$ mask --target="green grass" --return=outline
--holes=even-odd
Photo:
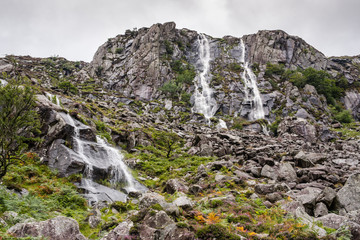
[[[6,176],[2,179],[3,183],[0,187],[0,218],[5,211],[15,211],[20,215],[6,227],[0,228],[0,237],[6,239],[10,238],[5,233],[8,228],[17,223],[29,218],[33,218],[38,221],[42,221],[61,215],[73,218],[79,223],[80,231],[87,237],[91,239],[98,239],[108,231],[112,229],[105,226],[115,220],[114,226],[125,218],[126,213],[119,211],[121,213],[112,213],[111,206],[102,210],[101,222],[97,228],[91,228],[85,219],[92,214],[86,201],[79,193],[72,181],[80,181],[81,175],[74,175],[67,178],[62,178],[58,177],[56,172],[52,171],[45,165],[41,164],[36,154],[28,153],[26,161],[20,164],[11,166]],[[16,190],[26,189],[29,193],[28,195],[21,197],[5,188]],[[126,209],[135,209],[131,203],[127,203]]]

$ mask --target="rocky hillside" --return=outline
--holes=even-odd
[[[176,29],[175,23],[166,23],[129,31],[110,39],[99,48],[91,63],[69,61],[59,57],[40,59],[30,57],[10,56],[0,59],[1,84],[17,79],[37,90],[37,111],[41,120],[41,131],[38,136],[42,141],[32,145],[26,156],[29,165],[15,165],[2,180],[0,203],[0,224],[3,238],[33,236],[54,239],[351,239],[360,239],[360,196],[357,189],[360,179],[359,153],[360,83],[360,56],[328,58],[298,37],[291,36],[282,31],[262,31],[239,38],[230,36],[215,38],[186,29]],[[199,103],[195,91],[203,92],[210,88],[214,111],[210,120],[193,106]],[[113,162],[107,163],[115,154],[103,140],[122,149],[119,157],[130,167],[135,180],[129,180],[126,169]],[[262,118],[254,117],[254,110],[263,112]],[[198,83],[204,79],[208,81],[208,86]]]

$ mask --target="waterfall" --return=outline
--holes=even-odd
[[[209,40],[207,38],[204,34],[200,33],[197,42],[198,47],[199,59],[197,64],[200,70],[195,79],[194,104],[192,111],[203,114],[209,126],[211,122],[210,120],[215,114],[218,108],[218,104],[213,96],[214,91],[210,86],[211,77],[210,70],[210,61],[211,61]],[[226,128],[226,124],[223,120],[221,128]]]
[[[257,86],[256,76],[255,75],[249,67],[249,63],[245,59],[245,54],[246,52],[245,45],[242,38],[241,41],[241,52],[240,61],[243,65],[244,70],[242,74],[242,78],[244,82],[245,88],[245,101],[249,103],[251,107],[251,111],[248,116],[248,119],[251,120],[264,119],[265,117],[262,100],[261,97],[260,92]]]
[[[209,125],[210,123],[210,118],[213,117],[217,110],[218,106],[215,99],[213,97],[213,89],[209,87],[211,75],[210,77],[210,63],[211,59],[210,54],[210,47],[209,42],[207,38],[204,34],[200,34],[197,41],[198,41],[199,60],[200,71],[195,79],[195,86],[194,101],[195,99],[194,105],[192,111],[203,114]]]
[[[65,120],[65,122],[74,128],[73,143],[73,151],[85,162],[85,169],[83,173],[83,177],[79,187],[84,189],[89,193],[85,196],[90,196],[94,201],[104,200],[104,195],[99,198],[98,194],[106,195],[105,199],[113,199],[113,195],[117,195],[115,199],[126,199],[126,197],[120,195],[123,194],[96,183],[93,181],[94,177],[94,169],[99,169],[105,172],[108,172],[110,184],[114,187],[118,184],[122,184],[122,188],[126,193],[133,192],[144,191],[147,189],[136,181],[123,160],[123,156],[119,150],[109,145],[103,138],[96,136],[96,142],[85,140],[81,138],[81,129],[88,129],[89,127],[74,119],[67,113],[60,112],[61,117]],[[50,98],[52,102],[56,102],[59,106],[60,102],[56,96],[47,93],[48,98]]]

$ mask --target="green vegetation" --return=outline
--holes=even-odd
[[[158,131],[154,132],[152,137],[153,137],[155,144],[158,148],[166,152],[166,157],[168,158],[170,157],[173,150],[179,148],[181,148],[184,144],[184,142],[176,133],[172,132],[161,131]]]
[[[121,54],[122,53],[124,49],[122,48],[116,48],[115,53],[117,54]]]
[[[166,40],[164,42],[166,51],[168,55],[172,55],[174,50],[172,45],[170,41]]]
[[[96,126],[97,134],[106,139],[108,143],[113,143],[110,133],[108,131],[107,127],[104,122],[95,120],[94,122]]]
[[[144,133],[151,138],[152,145],[146,146],[138,146],[136,147],[139,151],[133,154],[127,154],[126,158],[135,158],[140,160],[139,165],[139,169],[136,170],[139,175],[145,175],[160,178],[157,181],[147,180],[143,183],[148,187],[153,188],[159,187],[169,179],[183,176],[189,172],[195,172],[198,166],[214,160],[214,157],[204,157],[194,156],[187,153],[187,149],[184,149],[184,141],[179,136],[174,133],[170,132],[159,131],[152,129],[143,129]]]
[[[350,123],[354,121],[354,120],[350,111],[348,110],[343,110],[341,111],[334,115],[336,116],[334,118],[341,123]]]
[[[65,80],[61,81],[58,85],[59,89],[63,90],[64,94],[66,94],[70,93],[75,94],[78,92],[77,88],[68,80]]]
[[[231,63],[229,66],[230,70],[234,72],[240,72],[244,71],[243,67],[237,63]]]
[[[22,86],[14,80],[12,80],[5,86],[0,86],[0,133],[0,179],[4,177],[8,170],[9,166],[23,160],[23,154],[27,149],[29,144],[39,140],[34,137],[39,128],[40,122],[37,114],[34,109],[35,107],[35,94],[34,90],[27,86]]]
[[[173,62],[172,62],[171,66],[176,75],[175,79],[174,79],[163,84],[163,85],[160,89],[166,96],[171,98],[174,100],[180,100],[186,102],[190,101],[190,97],[184,94],[189,94],[184,91],[184,89],[185,89],[191,85],[192,85],[194,79],[196,75],[196,73],[193,67],[189,65],[186,61],[177,60]]]
[[[339,133],[341,138],[345,140],[352,138],[359,139],[360,139],[360,128],[356,122],[351,122],[353,123],[345,123],[341,125],[343,125],[342,128],[331,129],[333,130],[331,131],[337,132]]]
[[[265,73],[265,75],[263,76],[267,77],[271,77],[273,75],[280,75],[280,76],[284,74],[285,70],[285,68],[283,64],[275,64],[267,63]]]

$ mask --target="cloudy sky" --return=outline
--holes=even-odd
[[[98,47],[111,37],[124,33],[126,29],[148,27],[155,23],[162,23],[170,21],[176,22],[178,28],[187,28],[206,33],[214,37],[221,37],[225,35],[241,36],[247,34],[255,33],[259,30],[265,30],[281,29],[292,35],[297,35],[328,56],[355,55],[360,54],[360,0],[193,0],[0,0],[0,58],[7,54],[24,55],[29,55],[37,57],[62,56],[70,60],[79,60],[90,61]]]

